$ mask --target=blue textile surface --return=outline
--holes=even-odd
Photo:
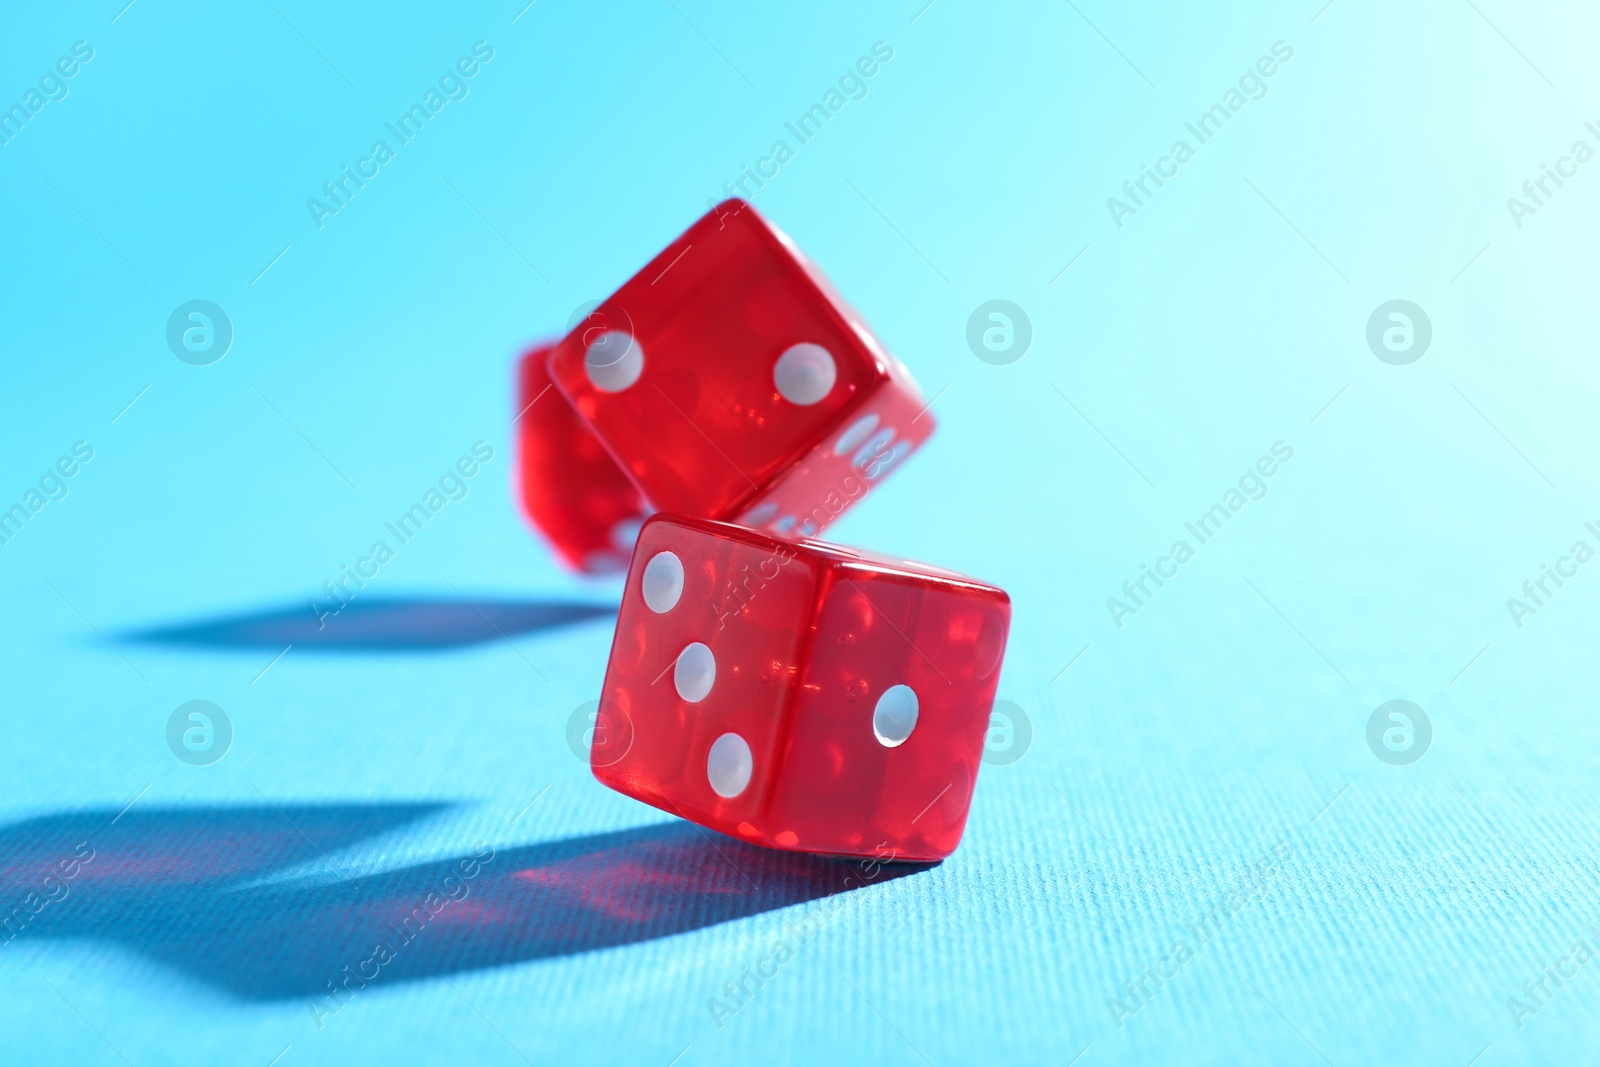
[[[97,0],[8,10],[0,59],[0,237],[0,508],[23,507],[0,543],[0,923],[0,1022],[6,1062],[94,1064],[592,1063],[666,1064],[1544,1064],[1592,1053],[1600,1037],[1595,550],[1600,550],[1593,318],[1600,137],[1594,8],[1574,3],[1125,5],[824,2],[770,9],[716,2],[389,4]],[[961,848],[943,865],[869,869],[712,838],[595,784],[568,738],[574,712],[598,695],[619,587],[565,575],[520,521],[511,490],[514,357],[627,276],[737,181],[861,309],[928,390],[939,432],[829,535],[994,580],[1016,604],[994,746]],[[372,576],[324,629],[309,604],[358,565]],[[386,528],[432,488],[440,509],[407,541]],[[1004,321],[973,313],[992,299],[1020,307]]]

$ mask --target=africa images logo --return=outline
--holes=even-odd
[[[1139,576],[1123,581],[1122,597],[1112,596],[1107,599],[1106,608],[1118,630],[1125,626],[1125,619],[1139,613],[1169,581],[1177,577],[1182,566],[1195,558],[1197,550],[1219,534],[1226,523],[1250,502],[1264,499],[1269,493],[1268,480],[1277,474],[1294,456],[1294,448],[1281,438],[1270,447],[1271,455],[1263,454],[1241,474],[1236,483],[1224,491],[1220,499],[1183,526],[1196,542],[1193,547],[1183,538],[1174,541],[1167,554],[1156,559],[1154,566],[1142,563]]]
[[[214,703],[206,700],[190,700],[178,706],[169,716],[165,733],[168,747],[179,760],[193,766],[208,766],[221,760],[231,747],[233,732],[232,720],[223,709]]]
[[[353,169],[345,163],[336,177],[322,184],[322,197],[307,198],[306,207],[318,231],[325,227],[325,219],[341,212],[367,183],[378,176],[382,167],[396,157],[398,147],[403,147],[419,135],[430,120],[444,110],[447,103],[466,99],[470,91],[469,82],[496,56],[494,48],[481,39],[473,44],[470,56],[462,56],[437,79],[436,85],[425,90],[420,101],[414,102],[392,122],[385,122],[384,126],[396,141],[393,147],[384,138],[374,141],[367,154],[357,160]]]
[[[63,55],[37,79],[37,88],[30,87],[23,93],[20,101],[7,108],[0,104],[0,145],[7,145],[22,132],[26,124],[45,109],[48,104],[65,100],[71,91],[67,81],[76,76],[95,56],[95,50],[87,41],[79,40],[71,46],[71,55]]]
[[[1433,334],[1431,319],[1421,307],[1409,300],[1395,299],[1379,305],[1370,315],[1366,328],[1366,339],[1371,352],[1384,362],[1396,366],[1408,365],[1421,359],[1430,346]]]
[[[1183,126],[1197,143],[1192,147],[1184,137],[1174,141],[1167,154],[1156,159],[1155,165],[1141,164],[1138,177],[1123,182],[1121,191],[1124,198],[1112,197],[1107,199],[1106,206],[1111,219],[1118,229],[1124,228],[1125,218],[1135,215],[1171,180],[1177,177],[1182,167],[1195,157],[1197,147],[1205,145],[1222,131],[1224,125],[1250,101],[1263,99],[1268,94],[1268,82],[1294,55],[1294,49],[1283,40],[1277,40],[1270,48],[1271,55],[1263,55],[1240,75],[1235,86],[1227,87],[1220,99]]]
[[[970,315],[966,329],[966,340],[971,351],[983,362],[996,366],[1005,366],[1019,361],[1028,352],[1033,336],[1031,321],[1023,309],[1011,301],[996,298],[979,305]]]
[[[1430,748],[1433,735],[1431,721],[1424,710],[1412,701],[1398,699],[1385,702],[1373,711],[1367,722],[1366,735],[1369,748],[1378,759],[1393,766],[1405,766],[1419,761]]]
[[[205,367],[220,361],[230,349],[234,334],[231,319],[221,306],[207,300],[198,299],[185,302],[173,310],[166,325],[165,335],[169,348],[178,359],[192,366]]]

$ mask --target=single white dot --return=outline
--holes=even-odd
[[[641,581],[641,591],[646,604],[653,612],[660,614],[668,612],[679,602],[684,586],[684,569],[679,557],[670,551],[662,551],[653,556],[645,567]]]
[[[709,693],[715,680],[716,664],[712,652],[705,644],[696,642],[687,646],[677,658],[674,673],[674,683],[679,696],[687,702],[696,703],[704,699]]]
[[[771,502],[759,505],[745,514],[741,520],[742,524],[752,527],[759,527],[771,520],[778,512],[778,504]]]
[[[711,787],[719,796],[728,799],[738,796],[745,790],[752,776],[753,768],[752,753],[746,741],[737,733],[727,733],[720,736],[712,745],[707,760],[707,774]]]
[[[879,743],[889,748],[897,747],[905,742],[917,724],[919,703],[916,694],[909,686],[898,684],[887,689],[876,703],[873,716],[873,731]]]
[[[590,342],[585,352],[585,371],[592,385],[605,392],[619,392],[633,385],[641,375],[644,359],[642,347],[636,339],[626,332],[618,330],[606,330]]]
[[[803,406],[814,404],[826,397],[833,387],[837,377],[837,368],[833,356],[822,346],[811,343],[799,343],[785,350],[775,363],[773,374],[776,387],[781,396],[792,403]]]
[[[858,420],[845,430],[834,446],[834,454],[839,457],[857,448],[878,425],[879,419],[878,414],[870,414]]]

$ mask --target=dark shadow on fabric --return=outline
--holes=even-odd
[[[36,818],[0,829],[0,939],[110,939],[239,997],[254,1000],[314,997],[325,1013],[363,992],[400,982],[644,942],[863,888],[929,869],[927,864],[876,864],[760,849],[679,821],[494,851],[485,846],[448,858],[370,875],[341,869],[336,852],[439,810],[440,806],[415,804],[132,810],[112,824],[113,811],[89,811]],[[814,925],[783,928],[794,945],[816,934]],[[93,850],[70,879],[63,866]]]
[[[616,605],[575,602],[510,600],[412,597],[400,599],[371,598],[351,601],[337,614],[318,615],[309,601],[284,609],[215,618],[125,633],[130,640],[201,648],[279,650],[290,644],[298,650],[383,653],[456,648],[574,625],[594,619],[615,617]]]

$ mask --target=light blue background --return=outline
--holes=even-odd
[[[263,611],[295,612],[478,439],[497,456],[364,595],[611,602],[617,589],[562,574],[519,520],[510,489],[513,358],[639,267],[880,39],[895,58],[753,199],[828,272],[937,399],[938,435],[830,536],[977,574],[1010,591],[1016,616],[999,694],[1031,715],[1035,740],[1020,763],[984,769],[963,847],[944,865],[846,894],[606,948],[373,986],[319,1031],[303,999],[246,997],[113,938],[25,935],[0,949],[0,1022],[18,1062],[307,1064],[352,1062],[955,1063],[1550,1063],[1597,1045],[1600,962],[1585,966],[1519,1029],[1505,1003],[1596,922],[1595,563],[1517,628],[1505,603],[1599,519],[1593,357],[1598,161],[1517,228],[1505,203],[1600,118],[1595,12],[1584,5],[1468,0],[1211,5],[823,3],[771,10],[705,2],[347,5],[95,1],[11,9],[0,34],[0,103],[10,104],[79,39],[96,55],[1,152],[0,500],[9,505],[80,438],[96,457],[0,554],[3,820],[167,810],[439,802],[435,814],[272,871],[274,879],[325,879],[328,861],[362,876],[462,855],[481,837],[503,850],[661,823],[661,814],[600,788],[564,743],[568,714],[597,693],[611,634],[606,619],[439,652],[338,654],[232,650],[132,641],[129,632]],[[479,39],[495,58],[340,214],[316,228],[304,204]],[[1121,230],[1104,204],[1279,39],[1295,58]],[[1120,630],[1105,604],[1278,439],[1295,459]],[[1106,1004],[1280,842],[1292,851],[1271,884],[1136,1014],[1117,1023]],[[720,1029],[706,1004],[800,912],[841,903],[832,924]],[[227,708],[237,734],[225,760],[199,769],[173,759],[162,734],[173,707],[198,697]],[[237,333],[225,360],[199,369],[176,360],[162,337],[169,312],[194,297],[224,306]],[[1024,360],[994,368],[966,349],[967,315],[992,297],[1025,307],[1035,338]],[[1435,739],[1420,763],[1389,767],[1366,747],[1367,716],[1394,697],[1426,708]],[[1393,297],[1423,306],[1435,337],[1420,363],[1390,367],[1365,346],[1368,314]],[[87,882],[57,909],[118,908]],[[197,911],[226,905],[216,880],[198,880]]]

